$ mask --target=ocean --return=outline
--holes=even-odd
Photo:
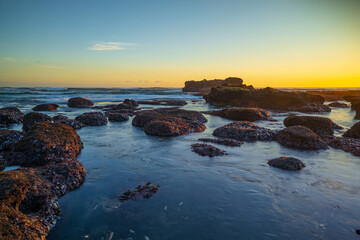
[[[143,130],[131,125],[131,120],[117,123],[111,122],[104,126],[87,127],[77,130],[84,144],[84,148],[77,159],[84,164],[86,171],[86,179],[82,186],[60,198],[61,217],[48,235],[49,240],[105,239],[278,239],[282,240],[293,239],[356,239],[355,229],[360,227],[360,158],[345,152],[331,148],[319,151],[301,151],[282,147],[276,142],[248,142],[239,147],[215,146],[226,151],[228,155],[212,158],[199,156],[191,151],[191,144],[196,143],[198,138],[211,137],[213,130],[232,121],[205,114],[208,121],[204,132],[170,138],[158,137],[146,135]],[[95,102],[95,107],[120,102],[127,98],[138,100],[157,99],[184,99],[189,103],[182,108],[189,110],[205,111],[217,108],[207,104],[201,97],[181,92],[181,89],[163,88],[134,88],[130,89],[86,88],[0,88],[0,107],[15,106],[25,113],[30,112],[32,107],[41,103],[56,103],[60,105],[58,111],[45,113],[51,116],[62,114],[73,118],[86,111],[100,111],[95,109],[75,109],[67,107],[67,100],[72,97],[85,97]],[[160,185],[158,192],[148,199],[120,202],[118,197],[128,189],[132,189],[139,185],[144,185],[147,181]],[[307,166],[299,172],[290,172],[271,167],[267,164],[267,160],[281,156],[290,156],[298,158]],[[354,117],[355,113],[349,108],[338,109],[320,115],[331,119],[345,128],[336,132],[335,135],[341,135],[355,123]],[[291,113],[270,112],[277,122],[259,121],[254,124],[273,129],[284,129],[283,119]],[[21,131],[21,124],[9,127]],[[141,105],[141,107],[153,108],[158,106]]]

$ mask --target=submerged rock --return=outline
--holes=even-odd
[[[69,107],[78,108],[86,108],[90,107],[94,105],[94,102],[91,101],[85,98],[80,97],[76,97],[74,98],[70,98],[68,101],[68,105]]]
[[[0,125],[2,125],[7,126],[12,124],[21,123],[23,120],[24,115],[18,108],[14,107],[6,107],[4,108],[0,108]]]
[[[294,126],[298,125],[307,127],[320,136],[333,135],[334,133],[334,129],[342,129],[342,127],[341,127],[336,124],[331,120],[329,118],[313,116],[297,116],[293,115],[293,116],[286,117],[284,121],[284,125],[287,127]]]
[[[130,190],[125,191],[120,197],[119,196],[120,201],[133,200],[137,200],[141,198],[148,198],[158,191],[159,187],[159,185],[154,185],[149,182],[147,182],[144,186],[138,185],[134,191]]]
[[[123,103],[123,104],[128,105],[134,108],[139,106],[139,105],[135,100],[131,99],[125,99]]]
[[[60,162],[65,160],[74,159],[80,152],[83,146],[83,144],[79,136],[74,129],[61,123],[55,123],[46,122],[35,124],[32,128],[25,133],[23,138],[11,145],[10,151],[2,153],[7,165],[34,166],[40,166],[54,162]]]
[[[214,130],[213,135],[217,137],[225,138],[229,138],[246,141],[258,141],[256,140],[265,141],[270,141],[274,139],[276,132],[273,131],[269,129],[261,127],[255,125],[250,122],[244,121],[237,121],[218,128]]]
[[[279,168],[284,170],[295,171],[301,170],[301,169],[305,167],[305,164],[301,161],[298,159],[291,157],[280,157],[278,158],[272,159],[268,161],[268,164],[271,166]]]
[[[86,112],[88,113],[84,113],[79,116],[76,117],[75,120],[80,122],[87,126],[97,126],[106,125],[108,122],[107,118],[105,116],[102,112]]]
[[[202,156],[207,156],[212,157],[217,156],[221,156],[226,154],[226,152],[209,144],[203,144],[197,143],[191,145],[192,151]]]
[[[207,112],[207,113],[229,119],[239,121],[249,121],[251,122],[261,120],[275,120],[270,117],[270,113],[267,110],[259,108],[242,108],[235,107],[231,108],[227,108],[220,110]]]
[[[0,239],[6,240],[21,239],[27,239],[36,240],[45,239],[51,227],[59,217],[60,213],[59,205],[57,201],[57,198],[78,187],[84,182],[85,172],[83,165],[79,162],[74,160],[35,168],[22,168],[10,171],[0,172]]]
[[[327,105],[330,107],[337,108],[345,108],[349,107],[347,104],[338,102],[334,102]]]
[[[346,152],[349,152],[356,156],[360,156],[360,139],[349,138],[347,137],[342,137],[328,136],[324,138],[323,137],[324,142],[331,147],[332,147],[336,149],[340,149]]]
[[[276,139],[281,145],[292,148],[303,150],[313,150],[326,149],[327,147],[326,143],[316,134],[311,130],[308,128],[304,126],[292,126],[284,129],[280,131],[276,134]]]
[[[345,137],[354,138],[358,138],[359,140],[360,136],[360,122],[355,123],[349,130],[348,130],[342,135]]]
[[[76,130],[77,129],[79,129],[85,126],[84,124],[78,121],[70,119],[68,117],[61,115],[57,115],[52,118],[53,122],[59,122],[71,127]]]
[[[7,149],[9,146],[11,144],[17,141],[24,136],[23,135],[21,132],[15,130],[1,129],[0,130],[0,152]]]
[[[56,111],[59,106],[60,105],[54,104],[50,104],[46,103],[48,104],[42,104],[38,105],[31,109],[34,111]]]
[[[201,114],[197,112],[193,111],[189,111],[175,108],[164,108],[160,109],[157,109],[138,112],[132,121],[132,125],[139,127],[143,127],[145,132],[150,135],[159,136],[169,137],[192,133],[196,132],[200,132],[205,130],[205,126],[203,123],[207,121],[205,117]]]
[[[47,122],[51,122],[51,117],[45,114],[36,112],[30,112],[25,115],[23,121],[23,128],[22,126],[23,131],[28,131],[34,124],[38,123]]]
[[[137,101],[138,104],[156,105],[176,106],[183,106],[187,104],[188,103],[184,100],[176,99],[162,99],[160,100],[145,100]]]
[[[236,147],[240,147],[243,143],[244,142],[232,139],[219,139],[205,138],[201,138],[197,141],[208,142],[215,143],[221,145]]]
[[[109,111],[105,113],[105,116],[107,116],[109,121],[112,122],[120,122],[129,120],[129,116],[127,114],[113,110],[114,111]]]

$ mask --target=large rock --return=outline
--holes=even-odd
[[[328,136],[322,139],[330,146],[336,149],[340,149],[346,152],[349,152],[356,156],[360,156],[360,139],[357,139],[345,137]]]
[[[7,165],[34,166],[39,166],[54,162],[59,162],[75,158],[80,152],[83,146],[83,144],[79,136],[74,129],[61,123],[55,123],[46,122],[35,124],[32,128],[25,133],[23,138],[11,145],[10,151],[2,153]]]
[[[207,156],[212,157],[217,156],[221,156],[226,154],[225,151],[224,151],[209,144],[203,144],[197,143],[191,145],[192,151],[202,156]]]
[[[51,122],[51,117],[45,114],[36,112],[30,112],[25,115],[23,121],[23,128],[22,126],[23,131],[28,131],[34,124],[38,123],[47,122]]]
[[[157,109],[138,112],[131,123],[135,126],[144,128],[145,133],[151,135],[169,137],[192,133],[197,132],[205,131],[205,127],[204,123],[208,120],[201,114],[197,112],[193,111],[188,111],[180,109],[174,108],[164,108],[160,109]]]
[[[24,115],[18,108],[14,107],[6,107],[4,108],[0,108],[0,125],[8,126],[9,125],[17,123],[21,123],[23,120]]]
[[[111,122],[120,122],[129,120],[129,116],[126,114],[122,112],[120,112],[116,110],[111,110],[113,111],[107,111],[105,114],[106,117],[108,117],[108,120]]]
[[[85,98],[80,97],[76,97],[74,98],[70,98],[68,101],[68,105],[69,107],[78,108],[87,108],[93,106],[94,104],[93,102]]]
[[[6,150],[9,146],[11,144],[17,141],[24,136],[23,135],[21,132],[15,130],[1,129],[0,130],[0,153],[2,150]]]
[[[48,104],[41,104],[36,106],[31,110],[36,111],[56,111],[59,106],[60,105],[55,104],[51,104],[47,103]]]
[[[354,138],[360,138],[360,122],[358,122],[354,124],[349,130],[345,132],[343,136],[345,137]]]
[[[280,157],[278,158],[272,159],[268,161],[268,164],[271,166],[279,168],[284,170],[295,171],[301,170],[301,169],[305,167],[305,164],[301,161],[298,159],[291,157]]]
[[[84,124],[78,121],[74,120],[62,115],[57,115],[52,118],[53,122],[59,122],[71,127],[74,129],[79,129],[85,126]]]
[[[105,125],[109,122],[108,121],[104,114],[100,112],[86,112],[88,113],[84,113],[79,116],[76,117],[75,120],[80,122],[87,126],[98,126]]]
[[[342,127],[341,127],[336,124],[331,120],[329,118],[313,116],[290,116],[284,119],[284,125],[287,127],[299,125],[307,127],[313,131],[315,133],[321,136],[332,135],[334,134],[334,129],[342,129]]]
[[[311,130],[308,128],[304,126],[292,126],[284,129],[280,131],[276,134],[276,139],[281,145],[292,148],[303,150],[313,150],[326,149],[327,147],[326,143],[316,134]]]
[[[235,107],[231,108],[227,108],[220,110],[207,112],[210,114],[233,120],[240,121],[249,121],[251,122],[261,120],[274,120],[270,117],[270,113],[267,110],[259,108],[242,108]]]
[[[57,198],[78,187],[84,182],[85,172],[83,165],[75,160],[49,165],[37,168],[23,168],[4,172],[0,172],[0,239],[5,240],[24,239],[39,240],[45,239],[50,229],[55,223],[56,219],[59,218],[60,212],[59,206]]]
[[[207,102],[211,104],[218,104],[242,107],[256,107],[268,109],[299,111],[305,112],[324,111],[329,111],[330,108],[322,104],[326,101],[323,97],[303,92],[296,92],[282,91],[272,88],[256,89],[248,87],[237,87],[221,86],[223,87],[212,88],[210,94],[204,97]]]
[[[237,121],[218,128],[214,130],[213,135],[217,137],[234,139],[246,141],[254,141],[258,140],[263,141],[270,141],[274,139],[276,133],[272,130],[261,127],[255,125],[250,122],[244,121]]]
[[[185,87],[181,90],[184,92],[200,92],[204,94],[208,94],[210,92],[211,88],[218,87],[223,85],[238,86],[244,86],[243,84],[243,80],[240,78],[233,77],[229,77],[224,80],[219,79],[211,80],[207,80],[205,79],[201,81],[186,81],[185,83]]]

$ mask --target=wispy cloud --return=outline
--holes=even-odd
[[[15,58],[5,57],[1,57],[0,59],[6,61],[12,62],[16,60]]]
[[[89,50],[98,51],[104,51],[119,50],[123,50],[127,48],[125,47],[137,45],[133,43],[119,42],[98,42],[93,45],[93,46],[88,48]]]
[[[38,65],[39,68],[46,69],[66,69],[66,67],[64,66],[48,65]]]

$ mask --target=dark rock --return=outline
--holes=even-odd
[[[54,104],[41,104],[36,106],[31,110],[36,111],[56,111],[59,106],[60,105]]]
[[[355,123],[348,131],[346,131],[343,135],[344,137],[355,138],[360,138],[360,122]]]
[[[313,150],[326,149],[327,147],[326,143],[316,134],[308,128],[304,126],[292,126],[284,129],[280,131],[276,134],[276,139],[281,145],[292,148],[303,150]]]
[[[218,128],[214,130],[213,135],[217,137],[237,139],[237,140],[250,141],[258,141],[256,140],[265,141],[270,141],[274,139],[276,132],[272,131],[272,130],[261,127],[255,125],[250,122],[244,121],[237,121]]]
[[[70,98],[68,101],[68,105],[69,107],[80,108],[87,108],[93,106],[94,104],[93,102],[87,99],[79,97],[74,97],[76,98]]]
[[[21,132],[15,130],[1,129],[0,130],[0,152],[3,150],[8,150],[6,149],[10,146],[9,145],[17,141],[24,136],[23,135]]]
[[[14,107],[6,107],[4,108],[0,108],[0,125],[8,126],[9,125],[17,123],[21,123],[23,120],[24,115],[18,108]]]
[[[226,154],[225,151],[224,151],[213,146],[208,144],[201,144],[197,143],[191,145],[192,151],[202,156],[207,156],[212,157],[217,156],[221,156]]]
[[[356,156],[360,156],[360,139],[356,139],[345,137],[338,137],[332,136],[328,136],[323,138],[324,142],[331,147],[332,147],[336,149],[340,149],[346,152],[349,152]]]
[[[183,106],[187,104],[188,103],[184,100],[174,99],[164,99],[160,100],[145,100],[137,101],[138,104],[156,105],[160,105],[175,106]]]
[[[358,234],[360,234],[360,229],[356,229],[355,232]]]
[[[346,96],[342,97],[345,98],[343,99],[351,103],[360,102],[360,96]]]
[[[128,105],[134,108],[139,106],[139,105],[135,100],[131,99],[125,99],[123,103],[123,104]]]
[[[218,111],[214,111],[206,112],[212,115],[218,116],[229,119],[239,121],[249,121],[251,122],[261,120],[275,120],[270,117],[270,113],[267,110],[258,108],[239,108],[236,107],[232,108],[226,108]]]
[[[76,130],[77,129],[79,129],[85,126],[84,124],[78,121],[70,119],[68,117],[61,115],[57,115],[52,118],[53,122],[59,122],[71,127]]]
[[[355,110],[360,110],[360,101],[358,102],[352,102],[351,105],[351,109],[357,111]]]
[[[201,138],[197,141],[208,142],[215,143],[221,145],[236,147],[240,147],[243,143],[244,142],[236,140],[230,139],[219,139],[205,138]]]
[[[211,88],[222,86],[224,85],[229,86],[246,86],[244,85],[243,84],[243,80],[240,78],[234,77],[230,77],[223,80],[219,79],[211,80],[207,80],[205,79],[201,81],[186,81],[185,83],[185,87],[181,90],[184,92],[200,92],[204,94],[208,94],[210,92]]]
[[[52,164],[37,168],[22,168],[10,171],[0,172],[0,239],[6,240],[21,239],[45,239],[51,227],[59,217],[60,213],[59,205],[57,199],[64,194],[77,188],[84,182],[85,172],[83,165],[77,161],[67,161],[62,163]]]
[[[129,116],[124,113],[123,113],[116,111],[109,111],[105,113],[105,116],[107,116],[109,120],[109,121],[114,122],[118,122],[125,121],[129,120]]]
[[[137,186],[135,190],[134,191],[130,190],[125,191],[120,197],[119,196],[120,201],[133,200],[137,200],[141,198],[150,198],[153,194],[157,192],[159,188],[159,185],[154,185],[149,182],[147,182],[146,185],[142,186],[141,185]]]
[[[347,104],[338,102],[334,102],[327,105],[330,107],[337,108],[345,108],[349,107]]]
[[[320,136],[333,135],[334,133],[334,129],[342,129],[342,127],[341,127],[336,124],[331,120],[329,118],[313,116],[297,116],[293,115],[295,116],[290,116],[286,118],[285,117],[284,124],[286,127],[295,126],[299,125],[302,126],[308,127],[310,129],[315,133]]]
[[[278,158],[272,159],[268,161],[268,164],[271,166],[279,168],[284,170],[295,171],[301,170],[301,169],[305,167],[305,164],[301,161],[298,159],[291,157],[280,157]]]
[[[174,108],[160,108],[162,109],[157,109],[138,112],[134,118],[132,122],[133,125],[139,127],[143,127],[145,132],[150,135],[167,137],[183,135],[184,134],[188,134],[196,132],[200,132],[205,130],[205,126],[203,123],[207,121],[205,117],[201,114],[197,112],[193,111],[188,111],[180,109]]]
[[[23,131],[28,131],[34,124],[38,123],[47,122],[51,122],[51,117],[45,114],[36,112],[30,112],[25,115],[23,121],[23,128],[22,126]]]
[[[289,107],[288,110],[289,111],[301,112],[306,113],[316,113],[331,112],[331,108],[329,106],[321,104],[315,103],[311,103],[304,106],[294,107]]]
[[[10,151],[2,153],[8,165],[33,166],[41,166],[53,162],[60,162],[65,160],[74,159],[80,152],[83,146],[81,139],[74,129],[61,123],[55,123],[46,122],[35,124],[32,128],[25,133],[23,138],[11,145]]]
[[[84,113],[79,116],[76,117],[75,120],[80,122],[87,126],[98,126],[105,125],[109,122],[108,121],[104,114],[100,112],[86,112],[88,113]]]

